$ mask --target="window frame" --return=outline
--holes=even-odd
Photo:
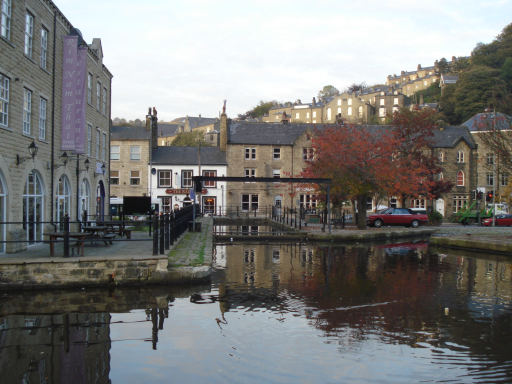
[[[465,176],[464,171],[460,170],[458,170],[456,176],[456,186],[459,187],[464,187],[465,185]]]
[[[88,71],[87,78],[87,103],[90,105],[92,105],[92,87],[93,75],[89,72]]]
[[[157,184],[159,188],[168,188],[172,187],[172,170],[170,169],[159,169],[157,172]],[[168,177],[162,177],[163,172],[164,173],[168,173]],[[164,183],[161,181],[165,179],[165,180],[169,179],[168,183]]]
[[[257,194],[242,194],[240,195],[241,201],[240,199],[241,205],[241,209],[243,212],[247,212],[258,211],[259,209],[259,195]]]
[[[25,14],[25,18],[24,41],[24,53],[26,57],[32,59],[33,55],[33,46],[34,24],[34,15],[27,10]]]
[[[11,30],[12,12],[12,0],[3,0],[1,4],[0,13],[0,36],[10,41]],[[4,4],[5,6],[5,13],[4,10]]]
[[[202,173],[203,176],[217,177],[217,171],[215,170],[203,170]],[[204,181],[203,186],[206,188],[216,188],[217,186],[217,185],[216,181]]]
[[[45,70],[47,70],[47,62],[48,44],[49,30],[43,26],[41,28],[41,43],[40,62],[40,66]]]
[[[39,139],[42,140],[46,140],[46,133],[47,111],[47,101],[44,97],[40,97],[39,116]]]
[[[245,160],[256,160],[256,148],[254,147],[245,147],[244,151],[245,153]]]
[[[96,130],[96,159],[100,160],[100,156],[101,152],[100,153],[101,147],[101,140],[100,142],[101,133],[99,127],[97,127]]]
[[[303,160],[308,161],[312,161],[314,158],[314,148],[312,147],[303,147]]]
[[[108,94],[107,89],[106,87],[103,87],[102,104],[102,114],[106,116],[107,114],[107,92]]]
[[[32,91],[29,89],[24,87],[23,90],[23,120],[22,118],[23,124],[23,134],[29,136],[31,135],[31,127],[32,111],[31,113],[32,105]]]
[[[192,188],[193,186],[193,177],[194,173],[192,169],[185,169],[181,170],[181,188]],[[188,176],[188,173],[190,173],[190,176]],[[187,183],[184,182],[188,181],[187,182]],[[188,182],[189,180],[189,184]]]
[[[488,186],[494,186],[494,172],[487,172],[486,175],[486,182]]]
[[[9,123],[9,108],[10,86],[10,78],[0,72],[0,107],[1,105],[0,112],[0,127],[7,128]]]
[[[456,161],[458,163],[464,163],[465,161],[464,157],[465,157],[464,151],[460,150],[457,152],[457,156]]]
[[[120,145],[111,145],[110,150],[110,160],[120,160]],[[116,158],[112,155],[117,155],[117,158]]]
[[[114,170],[110,169],[110,173],[109,182],[111,185],[119,185],[119,170]],[[113,182],[113,180],[118,180],[115,182]],[[116,172],[117,176],[115,174]]]
[[[131,145],[130,148],[130,160],[133,161],[140,161],[141,159],[141,149],[140,145]],[[134,150],[137,149],[136,151]]]
[[[100,111],[101,103],[101,94],[102,86],[100,81],[97,81],[96,86],[96,108],[98,112]]]
[[[138,170],[131,170],[130,173],[130,186],[139,186],[140,184],[140,171]]]
[[[87,124],[87,156],[91,157],[92,151],[92,131],[93,127],[92,124],[88,123]]]
[[[274,147],[273,150],[272,156],[273,160],[281,160],[281,148],[279,147]]]

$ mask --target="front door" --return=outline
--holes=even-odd
[[[444,216],[445,214],[445,204],[444,199],[437,199],[435,203],[436,210],[442,215]]]
[[[216,197],[209,196],[205,196],[202,198],[203,204],[203,213],[204,215],[211,214],[209,215],[214,215],[216,211]]]

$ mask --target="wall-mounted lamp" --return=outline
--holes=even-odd
[[[104,162],[101,167],[102,173],[104,175],[106,170],[106,166]]]
[[[28,157],[21,157],[18,153],[16,156],[16,164],[17,166],[27,160],[31,158],[34,159],[37,154],[38,150],[38,148],[34,141],[34,139],[30,145],[29,143],[28,149],[30,156]]]

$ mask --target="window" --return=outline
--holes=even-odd
[[[398,97],[396,97],[392,100],[395,100],[393,101],[394,105],[398,105],[399,103],[399,101]]]
[[[117,170],[110,170],[110,184],[113,185],[118,185],[119,183],[119,171]]]
[[[101,144],[100,139],[100,132],[99,128],[97,128],[96,133],[96,158],[99,159],[100,159],[100,148]]]
[[[40,64],[41,68],[46,69],[47,69],[47,62],[48,42],[48,30],[42,26],[41,31],[41,47],[40,60]]]
[[[254,168],[245,168],[244,170],[244,174],[246,178],[256,177],[256,169]]]
[[[386,109],[384,108],[379,108],[379,117],[386,117]]]
[[[341,114],[342,110],[341,112],[341,107],[338,107],[337,110],[337,114]]]
[[[162,211],[165,213],[170,213],[171,211],[172,197],[161,197],[162,205]]]
[[[304,149],[303,147],[303,159],[309,161],[313,160],[314,156],[314,152],[313,148],[309,147],[305,147]]]
[[[347,114],[348,116],[352,116],[352,108],[350,105],[347,110]]]
[[[280,148],[273,148],[273,159],[276,160],[280,159],[281,157],[281,155]]]
[[[89,124],[87,126],[87,155],[90,156],[91,156],[92,146],[92,126],[93,125]]]
[[[9,78],[0,73],[0,126],[7,127],[8,125],[8,117],[9,95]]]
[[[456,185],[459,186],[464,186],[464,181],[465,183],[464,177],[464,173],[463,171],[459,171],[457,172],[457,176]]]
[[[352,104],[352,98],[349,98],[348,101],[348,105],[351,106]]]
[[[41,140],[45,140],[46,138],[46,131],[47,109],[47,100],[41,97],[40,99],[39,116],[39,139]]]
[[[131,171],[130,174],[130,185],[140,185],[140,173],[137,169],[136,171]]]
[[[488,172],[486,173],[486,177],[487,185],[489,186],[493,186],[494,184],[494,173],[492,172]]]
[[[455,213],[462,209],[467,203],[468,197],[466,196],[460,196],[456,195],[453,199],[453,212]]]
[[[444,152],[440,152],[438,156],[439,162],[442,163],[445,161],[445,154]]]
[[[259,196],[256,194],[242,194],[242,198],[241,205],[242,211],[249,211],[249,210],[253,211],[257,211],[258,209],[258,204]]]
[[[184,188],[191,188],[193,185],[193,171],[191,170],[182,170],[181,175],[182,184],[181,187]]]
[[[501,176],[501,186],[507,186],[508,184],[508,174],[506,173],[502,173]]]
[[[256,158],[256,148],[245,148],[245,159],[248,160],[255,160]]]
[[[99,112],[100,111],[101,99],[101,83],[99,82],[97,82],[96,89],[96,108]]]
[[[386,99],[382,98],[380,100],[380,106],[384,106],[385,104],[385,100]]]
[[[493,165],[494,163],[494,154],[492,153],[487,153],[486,160],[487,165]]]
[[[315,195],[307,194],[300,194],[300,200],[299,198],[300,207],[308,211],[313,210],[315,210],[317,206],[317,199]]]
[[[118,145],[111,145],[110,154],[110,159],[113,160],[120,160],[120,146]]]
[[[310,114],[308,111],[306,114],[306,118],[309,119],[310,115]]]
[[[31,58],[32,58],[33,48],[33,31],[34,19],[33,15],[28,12],[27,11],[25,18],[25,42],[24,51],[25,55]]]
[[[214,170],[203,170],[203,176],[215,177],[217,176],[217,172]],[[204,181],[203,185],[207,188],[216,188],[216,182],[214,181]]]
[[[299,119],[299,114],[300,113],[296,112],[295,117],[297,119]]]
[[[24,88],[24,92],[23,113],[23,132],[26,136],[31,134],[31,107],[32,91],[28,90],[29,89]]]
[[[87,100],[88,104],[92,104],[92,85],[93,77],[91,73],[88,73],[87,78]]]
[[[361,119],[363,116],[363,106],[359,106],[358,109],[358,115]]]
[[[107,89],[105,88],[103,88],[102,103],[102,114],[106,116],[107,114],[107,108],[106,110],[107,104]]]
[[[342,101],[340,97],[337,101],[337,105],[340,106],[342,105]]]
[[[280,169],[273,169],[272,172],[272,177],[275,178],[280,178]]]
[[[458,151],[457,154],[457,160],[456,158],[457,163],[464,163],[464,152],[462,151]]]
[[[140,160],[140,146],[130,146],[130,160]]]
[[[172,177],[172,171],[170,170],[159,170],[158,173],[158,187],[171,187]]]
[[[107,136],[105,132],[103,132],[102,135],[102,154],[101,158],[105,163],[106,159],[106,140]]]
[[[327,111],[327,120],[331,120],[332,116],[332,112],[331,108],[328,108]],[[316,117],[316,116],[317,115],[313,116]]]
[[[423,208],[423,210],[426,206],[425,203],[425,199],[413,199],[412,204],[413,204],[413,208]]]
[[[11,10],[12,12],[11,1],[13,0],[2,0],[1,12],[0,31],[1,36],[7,39],[8,40],[10,40],[11,18]]]
[[[317,117],[317,112],[315,111],[312,112],[312,117],[315,118]]]

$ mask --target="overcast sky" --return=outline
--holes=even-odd
[[[413,1],[408,0],[354,1],[336,0],[328,1],[206,0],[184,1],[156,0],[147,1],[123,0],[53,0],[73,25],[80,30],[88,44],[96,37],[101,38],[105,64],[113,74],[112,118],[143,119],[149,106],[156,106],[161,120],[169,120],[182,116],[217,117],[226,98],[228,116],[233,117],[250,109],[263,100],[293,101],[299,99],[308,103],[324,85],[331,84],[341,90],[353,83],[365,82],[370,85],[384,82],[387,75],[415,69],[417,65],[428,66],[441,57],[468,56],[478,42],[490,43],[512,19],[512,0],[447,0]]]

